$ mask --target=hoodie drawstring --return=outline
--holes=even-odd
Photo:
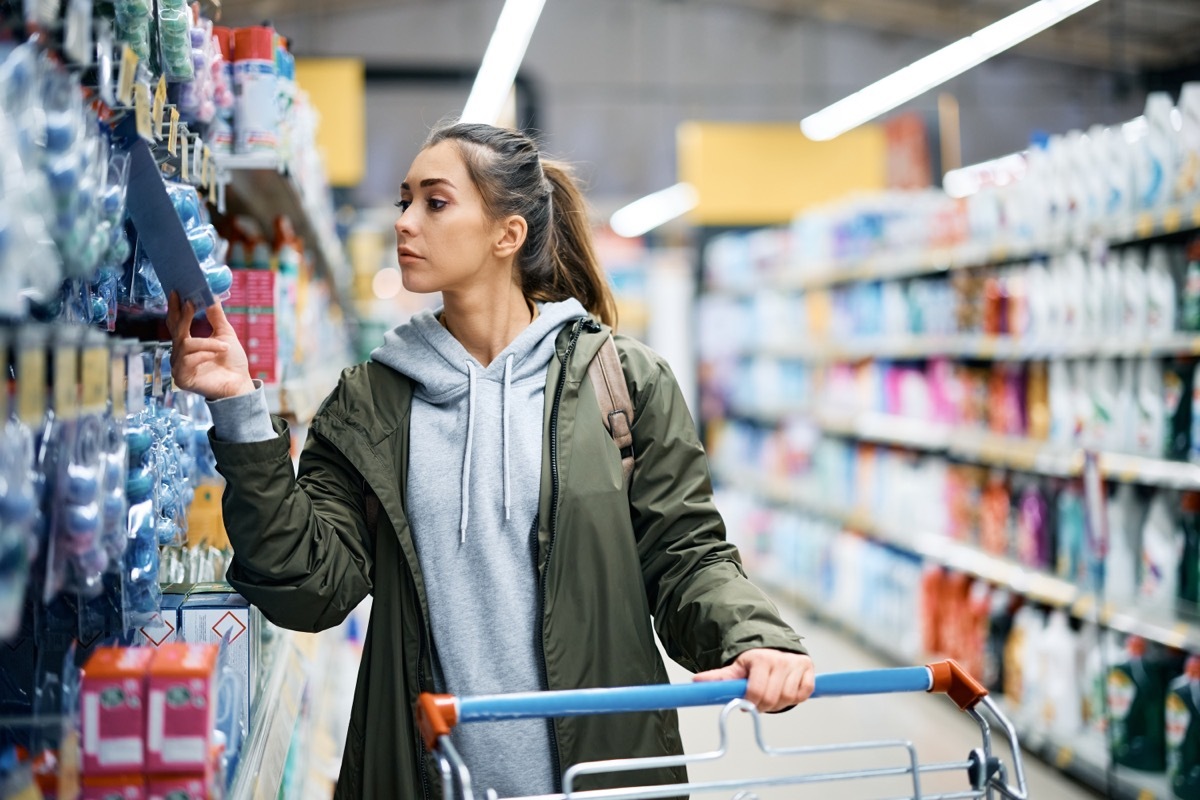
[[[470,477],[473,442],[473,431],[475,420],[476,382],[476,374],[474,366],[471,361],[466,361],[469,388],[468,397],[468,423],[463,467],[462,488],[462,504],[460,528],[460,544],[465,544],[466,534],[469,516]]]
[[[511,498],[509,455],[509,429],[511,382],[511,374],[514,357],[510,354],[505,361],[504,384],[504,392],[502,400],[502,440],[503,462],[503,484],[505,515],[505,520],[510,521],[510,496]]]

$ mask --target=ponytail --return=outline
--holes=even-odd
[[[570,167],[565,163],[543,159],[542,165],[546,178],[552,186],[550,232],[547,243],[552,276],[548,286],[534,281],[523,281],[523,289],[528,297],[534,300],[569,297],[576,297],[588,311],[609,327],[615,327],[617,320],[616,303],[596,254],[586,202],[572,176]]]
[[[447,140],[457,143],[469,175],[481,194],[487,212],[496,219],[518,214],[527,221],[527,236],[514,264],[523,294],[533,301],[556,302],[575,297],[591,315],[613,328],[617,321],[616,303],[595,252],[587,206],[567,164],[542,158],[534,141],[521,132],[486,125],[457,123],[436,127],[425,143],[427,148]]]

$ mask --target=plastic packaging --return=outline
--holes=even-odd
[[[190,82],[196,77],[192,59],[191,34],[191,12],[185,0],[157,0],[158,28],[162,70],[168,81],[179,82]]]
[[[1163,392],[1163,373],[1161,361],[1151,358],[1143,358],[1138,363],[1138,376],[1134,446],[1137,453],[1155,458],[1161,458],[1166,435],[1166,422]]]
[[[1165,728],[1167,775],[1174,796],[1183,800],[1190,800],[1200,795],[1200,657],[1193,655],[1187,659],[1184,674],[1169,683],[1166,701]]]
[[[1148,660],[1146,642],[1136,635],[1127,638],[1124,660],[1110,667],[1107,678],[1108,706],[1111,714],[1113,759],[1118,764],[1135,769],[1161,772],[1166,768],[1165,715],[1166,687],[1158,665]]]
[[[1160,340],[1169,338],[1176,328],[1177,289],[1171,272],[1169,252],[1166,246],[1159,244],[1151,247],[1148,254],[1146,276],[1147,292],[1146,335],[1153,340]]]
[[[1178,106],[1181,118],[1179,162],[1178,176],[1175,187],[1175,199],[1183,203],[1200,196],[1200,82],[1189,82],[1182,85]]]
[[[1122,255],[1121,297],[1122,301],[1122,324],[1120,328],[1123,338],[1139,341],[1145,338],[1147,325],[1147,283],[1142,254],[1138,248],[1128,248]]]
[[[1049,616],[1041,643],[1042,668],[1041,674],[1045,682],[1042,690],[1044,698],[1042,722],[1053,735],[1068,741],[1078,734],[1082,724],[1081,690],[1078,671],[1074,667],[1077,657],[1079,644],[1077,635],[1071,630],[1066,612],[1062,609],[1056,609]]]
[[[1193,399],[1195,371],[1195,361],[1184,358],[1171,358],[1164,365],[1163,379],[1164,412],[1166,419],[1166,439],[1162,454],[1169,459],[1187,461],[1190,454],[1193,419]]]
[[[1143,530],[1141,550],[1142,571],[1139,592],[1139,602],[1145,608],[1166,613],[1173,613],[1179,591],[1179,571],[1183,548],[1183,543],[1175,511],[1179,506],[1169,490],[1160,490],[1152,499]]]
[[[1164,92],[1152,92],[1147,97],[1144,115],[1147,127],[1145,134],[1140,140],[1137,158],[1136,187],[1140,207],[1152,209],[1164,206],[1171,198],[1178,162],[1177,135],[1171,118],[1175,110],[1170,95]]]
[[[1119,484],[1107,508],[1109,541],[1105,556],[1105,575],[1104,598],[1119,608],[1135,602],[1138,589],[1138,568],[1141,557],[1141,538],[1143,510],[1134,484]]]

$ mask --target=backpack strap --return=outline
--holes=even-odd
[[[602,420],[620,452],[624,482],[628,490],[635,461],[635,456],[631,427],[634,420],[633,406],[613,338],[610,334],[588,366],[588,375],[594,389],[601,411]]]

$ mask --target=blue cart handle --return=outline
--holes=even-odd
[[[417,717],[427,747],[432,750],[440,736],[448,735],[455,724],[506,720],[566,717],[597,714],[638,712],[724,704],[744,697],[748,681],[738,680],[526,693],[458,698],[448,695],[421,694],[417,702]],[[824,674],[816,677],[812,698],[909,692],[945,692],[963,709],[972,707],[987,694],[987,690],[952,660],[925,666]]]

